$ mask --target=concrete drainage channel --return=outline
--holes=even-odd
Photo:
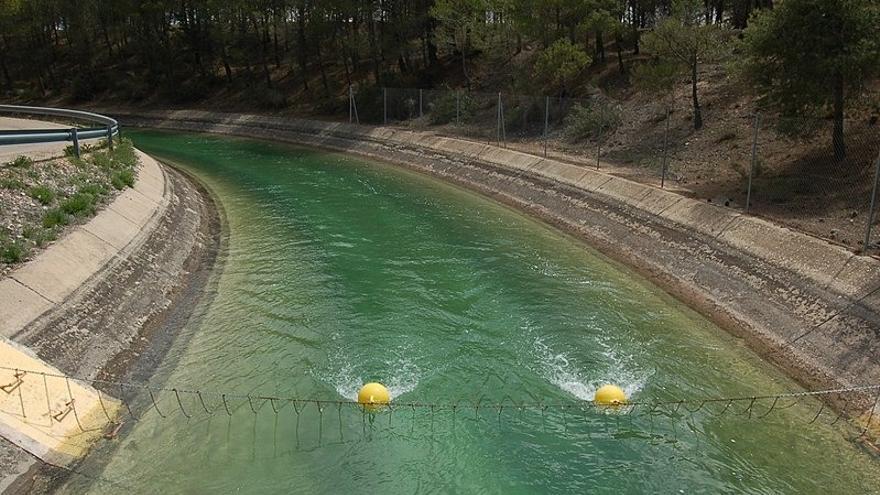
[[[220,219],[208,193],[202,187],[176,171],[166,169],[150,157],[139,152],[140,164],[136,186],[123,192],[88,222],[75,228],[36,257],[0,281],[0,387],[0,492],[15,492],[50,486],[53,478],[76,464],[102,435],[114,434],[121,424],[118,403],[111,392],[98,390],[73,378],[102,379],[148,376],[206,285],[220,244]],[[49,381],[46,376],[63,378]]]
[[[880,347],[876,331],[880,324],[880,261],[857,255],[813,237],[729,210],[579,166],[479,143],[434,136],[429,133],[303,120],[195,111],[136,113],[117,112],[124,125],[162,129],[205,132],[275,140],[353,153],[415,169],[467,187],[528,212],[578,236],[609,255],[637,269],[723,327],[744,338],[749,345],[809,388],[833,388],[880,382]],[[865,422],[875,398],[864,396],[857,404],[833,404]]]

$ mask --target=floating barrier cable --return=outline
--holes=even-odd
[[[374,414],[387,414],[390,428],[394,412],[410,410],[414,421],[417,410],[431,415],[432,426],[435,414],[441,411],[451,413],[453,422],[461,411],[470,411],[475,419],[492,410],[500,422],[507,410],[521,418],[525,411],[534,411],[540,415],[542,423],[546,423],[548,412],[560,413],[565,430],[572,411],[580,411],[585,418],[588,412],[614,412],[618,416],[646,415],[652,417],[659,415],[678,417],[683,413],[691,417],[702,411],[717,417],[729,413],[749,419],[764,419],[776,412],[794,407],[804,399],[834,399],[843,404],[835,413],[832,425],[838,423],[857,404],[864,403],[862,421],[865,425],[864,434],[872,427],[880,401],[880,384],[770,394],[664,400],[638,399],[615,405],[590,400],[548,401],[517,401],[508,396],[495,403],[484,399],[437,402],[393,400],[387,403],[364,406],[355,400],[343,399],[325,399],[210,391],[195,389],[157,387],[144,383],[83,378],[36,371],[30,371],[0,366],[0,377],[9,371],[16,380],[42,380],[51,421],[61,421],[71,412],[81,432],[89,430],[82,423],[70,385],[71,380],[96,386],[98,403],[107,420],[105,425],[120,425],[120,418],[113,418],[106,407],[101,389],[110,390],[119,389],[119,401],[134,421],[153,408],[160,418],[170,417],[167,407],[174,403],[181,416],[188,420],[200,412],[210,418],[221,408],[230,418],[247,403],[245,410],[256,416],[265,408],[277,417],[289,403],[298,420],[304,411],[313,407],[321,422],[318,428],[323,428],[323,416],[327,408],[335,409],[341,420],[343,407],[361,411],[365,427],[368,419],[372,423]],[[57,412],[51,410],[49,379],[63,380],[66,386],[65,409]],[[828,407],[827,401],[820,400],[816,413],[809,416],[808,424],[816,423]],[[139,408],[133,407],[131,392],[146,392]],[[27,417],[22,398],[20,415]],[[162,395],[175,397],[166,399],[160,409]]]

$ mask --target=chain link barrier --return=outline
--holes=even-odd
[[[706,109],[703,128],[694,129],[690,107],[665,101],[650,101],[633,111],[600,94],[590,98],[555,97],[475,92],[446,89],[380,88],[366,85],[349,91],[349,107],[358,109],[361,124],[397,126],[478,141],[546,157],[590,165],[663,188],[678,189],[713,204],[764,217],[835,242],[858,252],[878,252],[878,187],[880,183],[880,124],[874,115],[854,115],[841,122],[819,116],[789,117],[751,109],[734,109],[721,114]]]

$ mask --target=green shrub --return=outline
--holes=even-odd
[[[96,206],[95,207],[96,200],[95,196],[89,193],[77,192],[63,201],[60,205],[61,210],[65,213],[75,216],[80,217],[92,215],[95,212]]]
[[[115,189],[120,190],[126,187],[133,187],[135,182],[135,176],[133,171],[129,169],[114,172],[111,177],[111,184]]]
[[[55,199],[56,195],[54,191],[50,188],[46,186],[34,186],[29,189],[28,193],[31,198],[35,199],[43,205],[47,205],[51,203]]]
[[[26,258],[28,251],[27,245],[23,242],[19,240],[11,240],[7,238],[3,239],[0,239],[0,262],[7,263],[15,263],[21,261]]]
[[[132,141],[126,138],[123,138],[118,140],[113,150],[109,152],[112,160],[122,167],[134,168],[138,164],[138,160]]]
[[[49,242],[54,241],[57,237],[54,229],[46,229],[38,227],[26,227],[23,231],[23,236],[33,242],[37,247],[42,247]]]
[[[467,93],[460,93],[457,103],[456,92],[450,90],[444,93],[429,104],[428,111],[431,123],[437,125],[449,123],[454,123],[456,120],[456,106],[458,103],[458,116],[460,121],[465,121],[471,118],[475,112],[475,105],[472,96]]]
[[[102,183],[86,183],[78,188],[78,192],[92,195],[96,198],[99,198],[107,194],[108,190],[106,184]]]
[[[19,179],[15,178],[0,178],[0,188],[4,189],[15,190],[22,190],[26,187],[24,183]]]
[[[6,165],[13,168],[29,168],[33,165],[34,161],[30,158],[26,156],[18,156],[13,160],[7,163]]]
[[[622,123],[618,108],[606,103],[596,103],[586,107],[577,104],[565,119],[563,132],[567,140],[574,142],[606,134],[616,129]]]
[[[69,222],[69,216],[59,208],[54,208],[45,212],[45,213],[42,219],[42,226],[47,229],[53,229],[59,226],[66,226]]]
[[[116,165],[115,161],[109,152],[96,152],[91,155],[90,160],[93,164],[99,167],[103,170],[107,171],[113,169]]]

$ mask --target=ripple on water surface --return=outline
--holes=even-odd
[[[116,493],[121,485],[135,492],[262,491],[320,492],[613,493],[693,492],[764,493],[876,492],[878,465],[845,438],[849,430],[809,422],[818,404],[811,402],[778,409],[760,420],[740,408],[720,414],[718,409],[625,415],[587,410],[515,406],[528,401],[548,405],[590,397],[605,382],[619,383],[638,400],[780,392],[796,387],[714,326],[627,271],[607,261],[571,239],[493,203],[418,175],[341,156],[243,140],[176,134],[132,133],[139,147],[180,164],[208,184],[220,197],[229,221],[229,243],[215,298],[203,307],[155,378],[179,387],[326,399],[353,399],[363,381],[384,381],[398,402],[442,402],[443,407],[389,410],[372,417],[347,406],[319,408],[305,401],[263,405],[231,400],[232,415],[161,418],[149,411],[119,443],[105,467],[94,459],[83,470],[102,481],[73,480],[99,492]],[[159,399],[170,417],[175,408],[173,396]]]

